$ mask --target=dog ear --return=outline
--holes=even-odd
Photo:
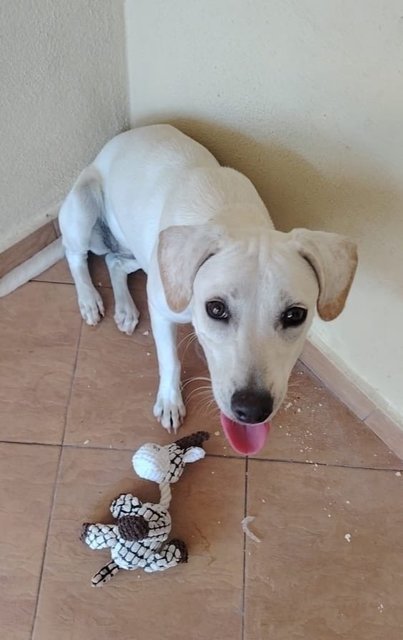
[[[297,246],[297,250],[310,265],[316,274],[319,286],[319,295],[317,305],[318,314],[325,321],[333,320],[340,314],[344,307],[355,273],[358,261],[356,244],[345,237],[334,233],[315,231],[304,229],[294,229],[291,233],[291,237]]]
[[[158,259],[160,274],[167,302],[171,310],[178,313],[186,309],[192,297],[193,283],[198,270],[201,266],[210,256],[214,255],[219,248],[222,235],[219,229],[206,224],[207,225],[184,225],[172,226],[160,232],[158,246]]]
[[[206,454],[203,448],[199,447],[192,447],[188,449],[187,449],[185,453],[184,452],[183,460],[186,464],[194,462],[204,458]]]

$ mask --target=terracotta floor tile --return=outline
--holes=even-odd
[[[302,364],[297,364],[292,374],[287,397],[273,422],[272,429],[263,451],[258,454],[258,458],[297,460],[366,467],[400,467],[401,462],[369,428],[354,416],[350,410],[325,388],[315,376]]]
[[[73,280],[69,269],[67,261],[63,259],[47,270],[35,279],[37,281],[42,281],[60,283],[73,284]],[[103,257],[97,256],[90,254],[89,259],[89,267],[93,282],[98,287],[110,287],[111,285],[108,271]]]
[[[155,440],[161,443],[169,442],[173,439],[158,423],[153,416],[152,411],[158,384],[158,374],[155,350],[144,292],[144,275],[136,274],[131,285],[133,295],[140,312],[140,322],[132,336],[127,336],[118,331],[113,320],[113,295],[110,289],[101,290],[106,309],[106,316],[97,327],[83,326],[78,360],[64,442],[69,444],[134,449],[146,440]],[[230,449],[221,433],[217,410],[212,406],[206,410],[207,399],[199,394],[197,388],[206,382],[197,380],[185,387],[184,396],[190,400],[187,404],[188,414],[184,425],[179,433],[183,435],[199,429],[210,430],[212,437],[205,447],[209,453],[230,454]],[[183,379],[206,374],[205,365],[194,343],[187,349],[186,339],[180,347],[183,358]],[[179,344],[189,328],[181,328]]]
[[[0,527],[1,531],[0,554],[1,558],[0,583],[0,637],[6,640],[26,640],[30,638],[46,536],[50,508],[59,455],[59,448],[33,445],[12,444],[2,443],[0,447]]]
[[[303,640],[307,638],[326,640],[401,640],[403,624],[403,549],[402,528],[403,478],[392,471],[315,467],[308,465],[258,461],[249,461],[247,513],[257,517],[250,527],[262,539],[259,544],[247,539],[246,564],[246,600],[245,640]]]
[[[104,287],[111,287],[111,283],[107,267],[103,256],[97,256],[90,253],[88,259],[89,269],[94,285],[101,288]],[[34,279],[36,281],[40,281],[69,284],[73,284],[73,280],[69,268],[67,261],[63,259]],[[134,274],[129,274],[129,284],[135,276]]]
[[[50,531],[34,636],[34,640],[109,640],[114,637],[124,640],[137,638],[177,640],[216,638],[231,640],[241,637],[242,573],[243,559],[241,522],[244,503],[244,462],[240,460],[206,459],[188,467],[180,481],[175,487],[171,512],[174,524],[173,534],[183,538],[189,546],[189,563],[159,574],[121,572],[112,582],[99,589],[90,587],[90,578],[109,558],[108,552],[88,550],[78,539],[81,521],[108,519],[108,504],[120,491],[133,491],[145,499],[159,499],[157,485],[137,479],[131,471],[131,455],[127,452],[73,449],[64,449],[60,479]]]
[[[56,283],[73,284],[73,282],[66,259],[62,259],[53,266],[48,269],[34,279],[34,281],[38,281]]]
[[[62,435],[81,323],[72,287],[45,283],[29,283],[0,301],[0,349],[1,355],[0,378],[0,440],[6,440],[51,443],[60,443]]]

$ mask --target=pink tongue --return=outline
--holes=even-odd
[[[220,414],[221,424],[226,436],[234,450],[244,455],[250,455],[258,453],[263,447],[265,443],[270,427],[270,422],[251,424],[238,423],[230,419],[221,412]]]

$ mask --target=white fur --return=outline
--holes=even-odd
[[[127,288],[127,274],[141,268],[148,274],[147,292],[153,332],[159,361],[160,381],[154,412],[165,428],[177,430],[185,414],[180,387],[180,367],[176,351],[176,324],[192,322],[207,358],[215,398],[222,411],[232,418],[231,399],[233,392],[251,383],[272,393],[274,401],[273,415],[284,398],[290,372],[301,351],[316,306],[325,319],[336,317],[343,307],[356,265],[355,246],[344,238],[331,234],[298,230],[287,234],[274,230],[267,210],[251,182],[237,171],[221,167],[209,151],[169,125],[156,125],[128,131],[111,140],[78,179],[62,207],[59,218],[66,255],[76,286],[81,313],[87,324],[96,324],[103,314],[102,300],[90,279],[87,264],[87,251],[105,254],[115,296],[115,320],[119,329],[130,335],[137,324],[138,312]],[[308,308],[308,320],[300,327],[284,331],[279,326],[279,318],[284,309],[294,303]],[[224,298],[230,306],[232,319],[228,324],[207,317],[205,304],[208,299]],[[118,246],[111,251],[99,225],[101,217],[109,228]]]

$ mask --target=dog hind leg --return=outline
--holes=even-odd
[[[65,253],[76,288],[79,306],[81,314],[86,323],[90,325],[96,325],[104,314],[104,308],[101,296],[93,285],[89,272],[87,258],[88,252],[91,247],[91,240],[95,233],[94,229],[97,221],[102,213],[103,205],[101,182],[101,178],[96,169],[92,165],[83,171],[64,202],[59,215],[59,221]],[[99,247],[99,253],[104,248],[104,254],[108,251],[107,247]]]

